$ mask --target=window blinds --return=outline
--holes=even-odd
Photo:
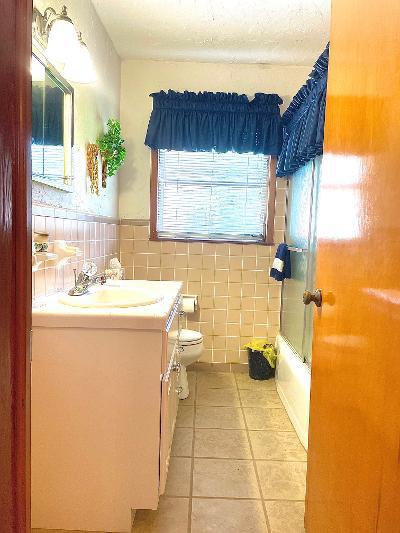
[[[232,152],[223,153],[209,152],[191,152],[159,150],[158,163],[157,214],[157,233],[159,238],[166,238],[208,240],[221,240],[259,242],[265,240],[265,229],[267,210],[267,188],[269,176],[269,157],[264,155],[255,155],[251,153],[240,154]]]

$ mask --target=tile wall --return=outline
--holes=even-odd
[[[201,361],[206,362],[231,363],[247,363],[247,352],[241,348],[251,337],[266,337],[273,343],[279,330],[281,284],[270,278],[268,274],[277,246],[201,243],[190,243],[167,241],[149,241],[149,221],[121,220],[120,233],[120,244],[121,260],[127,279],[172,280],[182,281],[184,285],[183,292],[187,294],[198,294],[200,310],[187,318],[187,327],[203,332],[205,349]],[[276,201],[274,242],[278,244],[284,240],[286,197],[286,181],[278,180]]]
[[[51,253],[54,240],[66,240],[69,244],[79,247],[84,255],[78,258],[73,258],[65,265],[58,268],[53,260],[42,263],[37,271],[33,273],[32,286],[33,299],[52,294],[60,290],[65,290],[71,288],[74,282],[73,268],[80,270],[85,260],[90,260],[96,263],[100,271],[104,270],[112,257],[118,257],[119,247],[119,228],[117,219],[83,214],[75,211],[34,205],[32,210],[33,214],[32,225],[33,231],[49,233],[49,249]]]

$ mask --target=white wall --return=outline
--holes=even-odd
[[[74,90],[74,135],[75,139],[74,154],[74,177],[72,193],[61,191],[51,187],[33,182],[33,202],[37,203],[66,208],[86,213],[116,217],[118,216],[118,180],[116,176],[108,178],[107,189],[100,189],[100,196],[91,193],[86,172],[86,143],[96,142],[98,135],[103,132],[109,117],[118,118],[120,103],[120,81],[121,63],[110,38],[106,32],[90,0],[34,0],[34,5],[43,13],[45,8],[51,6],[59,13],[63,5],[67,7],[68,13],[78,30],[82,32],[82,38],[87,45],[94,63],[98,79],[94,84],[87,85],[73,84]]]
[[[119,214],[121,218],[148,219],[149,215],[150,149],[143,144],[152,107],[152,99],[148,94],[162,90],[220,91],[244,93],[251,97],[257,92],[278,93],[286,103],[280,108],[285,109],[292,97],[306,80],[311,68],[302,66],[272,66],[257,64],[205,63],[183,62],[168,62],[144,60],[128,60],[122,62],[121,83],[121,122],[123,136],[126,140],[127,158],[120,172]]]

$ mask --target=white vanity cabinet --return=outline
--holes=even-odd
[[[35,309],[33,315],[32,398],[32,528],[94,531],[131,532],[131,509],[157,509],[160,494],[164,493],[178,404],[179,348],[176,332],[180,330],[181,284],[173,282],[153,282],[157,290],[164,290],[163,300],[148,307],[100,311],[65,307],[51,300],[44,308]]]

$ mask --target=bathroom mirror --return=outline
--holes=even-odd
[[[72,191],[72,157],[73,135],[73,88],[43,56],[35,52],[32,56],[32,64],[31,68],[32,76],[32,180],[44,183],[50,186],[67,191]]]

